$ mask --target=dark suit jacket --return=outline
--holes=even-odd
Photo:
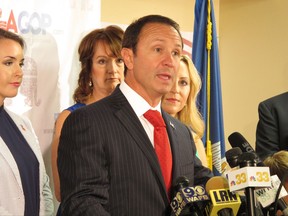
[[[79,109],[70,114],[63,126],[58,153],[58,162],[61,186],[62,212],[64,216],[84,215],[145,216],[154,216],[169,215],[169,201],[165,191],[165,187],[155,151],[141,123],[118,86],[112,95],[95,103]],[[195,157],[195,145],[188,128],[164,112],[163,116],[167,126],[173,157],[173,180],[180,176],[186,176],[194,184],[204,184],[212,175],[210,171],[202,166],[200,160]]]
[[[259,117],[259,121],[257,126],[256,135],[256,151],[259,155],[262,160],[268,156],[278,151],[283,150],[288,150],[288,92],[275,96],[260,103],[258,109]]]

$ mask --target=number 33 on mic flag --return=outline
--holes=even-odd
[[[228,173],[228,179],[229,187],[230,191],[235,191],[250,187],[271,187],[271,181],[269,167],[245,167]]]

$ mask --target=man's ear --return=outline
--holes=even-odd
[[[132,49],[126,48],[122,48],[121,53],[121,55],[126,66],[129,70],[133,69],[133,54],[134,56]]]

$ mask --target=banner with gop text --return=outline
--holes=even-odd
[[[40,145],[47,171],[50,177],[50,182],[52,185],[51,156],[51,145],[55,120],[59,112],[73,104],[72,95],[76,85],[80,68],[77,51],[79,43],[83,36],[93,29],[101,27],[100,18],[101,6],[99,0],[12,0],[4,0],[0,2],[0,28],[8,30],[20,34],[26,41],[25,60],[23,70],[24,75],[22,84],[16,97],[12,99],[7,99],[3,102],[7,108],[19,114],[27,116],[31,121],[39,140]]]
[[[65,0],[61,1],[57,0],[7,0],[1,1],[0,8],[0,28],[15,32],[23,36],[25,40],[27,47],[25,51],[25,64],[23,69],[24,75],[22,85],[16,98],[5,100],[5,106],[16,113],[28,116],[32,123],[39,140],[42,152],[45,160],[50,160],[50,147],[52,138],[55,119],[60,111],[73,103],[72,98],[73,91],[76,85],[79,72],[79,67],[77,49],[81,38],[92,29],[100,27],[100,13],[101,9],[100,0]]]

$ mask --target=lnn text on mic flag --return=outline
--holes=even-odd
[[[204,119],[206,127],[202,142],[205,143],[209,168],[213,171],[215,175],[221,175],[221,162],[225,155],[225,142],[223,121],[222,104],[221,82],[220,77],[220,70],[218,48],[215,17],[214,14],[213,0],[196,0],[195,5],[194,29],[193,36],[192,55],[192,59],[202,79],[202,87],[198,99],[198,103],[200,111]]]

